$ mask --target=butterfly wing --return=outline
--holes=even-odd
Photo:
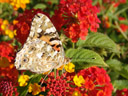
[[[68,63],[70,61],[67,59],[65,59],[64,52],[64,50],[58,34],[54,26],[51,22],[49,18],[43,14],[39,13],[38,13],[33,19],[29,36],[27,39],[27,40],[22,49],[18,52],[16,56],[16,60],[15,65],[17,69],[22,70],[31,70],[32,72],[41,73],[46,72],[54,68],[57,68],[64,64]]]

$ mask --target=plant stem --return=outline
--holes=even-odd
[[[56,74],[57,76],[56,71],[56,69],[54,69],[54,72],[55,76],[54,77],[56,81]]]
[[[116,26],[123,36],[128,42],[128,37],[126,35],[120,27],[117,21],[115,21]]]
[[[72,46],[74,50],[75,48],[75,43],[72,43]]]

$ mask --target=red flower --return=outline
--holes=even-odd
[[[46,89],[47,90],[49,90],[47,94],[47,96],[52,96],[50,95],[57,96],[72,96],[68,94],[70,93],[69,92],[71,89],[70,84],[72,83],[67,83],[66,73],[62,74],[64,75],[59,76],[59,74],[57,70],[57,74],[56,78],[54,78],[55,74],[53,72],[49,74],[51,75],[48,76],[48,79],[43,82],[47,84]]]
[[[108,75],[107,75],[105,70],[102,68],[94,67],[90,67],[90,68],[82,70],[79,72],[78,71],[78,75],[82,75],[83,76],[85,80],[85,84],[81,87],[79,87],[79,89],[81,92],[81,93],[85,94],[85,93],[89,95],[87,96],[111,96],[113,88],[111,82],[110,84],[110,79]]]
[[[13,64],[11,64],[7,67],[3,67],[5,68],[0,67],[0,76],[4,76],[5,78],[5,76],[9,78],[14,80],[15,82],[17,79],[19,74],[17,69],[15,68]]]
[[[15,96],[18,96],[18,92],[17,91],[16,86],[13,81],[13,80],[10,79],[6,77],[4,78],[0,78],[0,93],[4,94],[2,95],[5,96],[13,96],[13,95],[15,91]]]
[[[116,92],[116,96],[128,96],[128,89],[125,88],[121,90],[117,90]]]
[[[19,21],[15,24],[14,28],[18,31],[16,31],[17,36],[16,37],[20,43],[24,44],[24,43],[26,40],[29,34],[31,25],[31,22],[34,16],[38,13],[44,13],[39,9],[32,9],[30,10],[25,10],[24,13],[19,15],[16,20]]]
[[[63,17],[62,18],[62,14],[60,10],[55,10],[55,14],[54,12],[55,15],[51,17],[53,18],[51,18],[54,25],[55,27],[56,25],[56,28],[59,32],[61,29],[61,28],[65,23],[64,24],[65,21]]]
[[[100,90],[97,92],[97,96],[105,96],[105,92],[104,94],[103,90]]]
[[[70,24],[68,28],[64,29],[66,36],[69,36],[67,37],[72,38],[73,43],[74,42],[78,42],[77,41],[79,37],[80,29],[79,27],[81,27],[77,24],[72,24],[70,27]],[[81,34],[82,36],[82,33]]]
[[[96,14],[99,12],[97,8],[94,6],[92,6],[92,0],[61,0],[59,6],[59,8],[60,9],[56,10],[56,14],[52,17],[53,23],[54,23],[57,28],[58,28],[59,25],[59,29],[64,26],[64,28],[63,28],[65,33],[67,37],[71,38],[73,42],[77,42],[77,41],[80,37],[83,41],[84,40],[86,35],[87,35],[89,27],[91,29],[89,30],[96,32],[98,27],[99,27],[100,20],[98,19]],[[61,23],[55,23],[54,22],[56,22],[56,20],[60,22],[61,20]],[[54,19],[55,18],[57,19]]]
[[[123,4],[127,2],[126,0],[120,0],[116,1],[116,0],[111,3],[113,3],[115,8],[119,6],[121,4]]]
[[[128,30],[128,25],[124,24],[120,24],[120,27],[124,33],[125,32]],[[120,22],[121,21],[126,20],[124,17],[119,17]],[[118,32],[120,32],[119,29]]]
[[[12,61],[14,58],[14,53],[15,55],[13,47],[8,43],[6,42],[1,42],[0,45],[0,57],[5,57],[10,61],[8,62],[12,62]]]

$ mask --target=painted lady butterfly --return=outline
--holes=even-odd
[[[15,65],[18,70],[29,70],[36,73],[43,73],[51,70],[55,68],[56,69],[65,64],[69,63],[70,61],[69,59],[65,57],[64,52],[64,50],[58,34],[54,26],[48,17],[43,14],[39,13],[33,18],[33,20],[31,26],[30,34],[29,35],[27,39],[25,44],[24,44],[22,49],[16,54]]]

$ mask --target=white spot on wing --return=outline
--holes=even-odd
[[[37,33],[40,33],[42,30],[43,29],[39,28],[37,29]]]
[[[36,55],[40,60],[43,54],[42,53],[39,53],[37,54]]]
[[[56,31],[55,27],[51,27],[51,28],[46,29],[46,33],[55,32]]]
[[[51,40],[51,44],[61,44],[61,41],[57,40],[53,40],[52,42]]]
[[[46,23],[50,21],[49,18],[46,18],[45,23],[46,21]]]
[[[59,52],[55,51],[52,57],[53,57]]]
[[[52,47],[51,46],[47,46],[47,50],[49,53],[52,49]]]

